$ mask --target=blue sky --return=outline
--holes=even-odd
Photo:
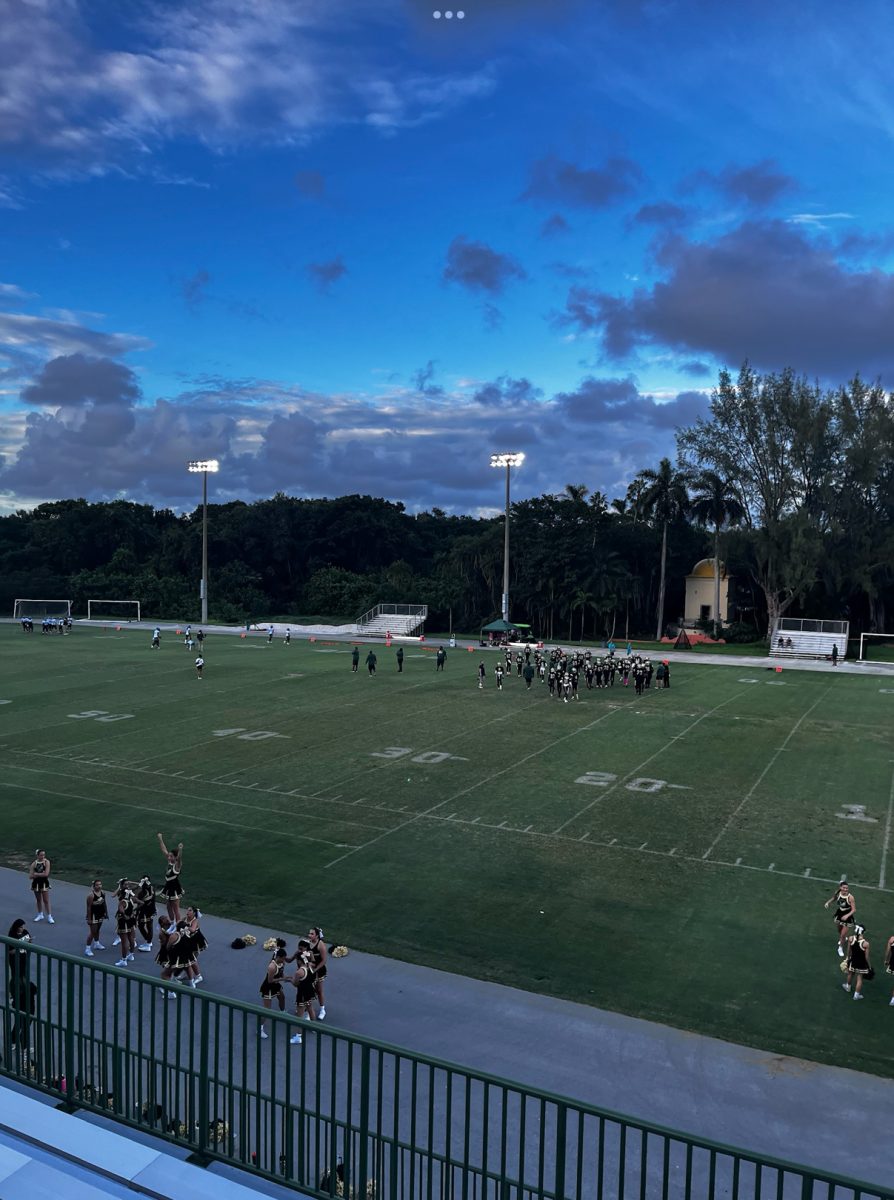
[[[715,0],[462,0],[462,20],[432,0],[196,0],[190,3],[0,0],[0,512],[58,497],[126,498],[177,508],[195,503],[187,458],[219,457],[214,498],[371,492],[420,507],[479,513],[500,506],[500,483],[487,464],[491,450],[525,450],[512,493],[521,497],[578,483],[619,496],[637,470],[674,451],[673,427],[703,413],[719,367],[793,368],[832,385],[859,373],[887,382],[894,364],[894,240],[887,213],[894,101],[883,67],[894,40],[888,3],[720,3]]]

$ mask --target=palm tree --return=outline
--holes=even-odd
[[[667,529],[669,523],[682,517],[688,509],[687,474],[674,469],[669,459],[663,457],[657,470],[645,469],[639,473],[634,483],[641,482],[644,486],[639,494],[642,511],[659,523],[662,529],[662,540],[656,640],[660,641],[663,631],[666,578]]]
[[[691,514],[698,524],[712,527],[714,532],[714,630],[715,638],[720,636],[722,625],[720,609],[720,533],[722,528],[739,523],[745,517],[745,509],[733,485],[715,472],[706,469],[693,480],[694,493],[691,500]]]

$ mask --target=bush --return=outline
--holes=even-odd
[[[761,635],[757,628],[747,622],[732,622],[723,628],[721,635],[727,643],[749,643],[761,640]]]

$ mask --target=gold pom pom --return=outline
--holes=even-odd
[[[250,946],[255,945],[257,940],[255,936],[250,934],[242,934],[242,940],[246,946]]]
[[[277,938],[271,936],[264,941],[263,948],[266,951],[273,951],[277,948],[278,944]]]
[[[349,951],[347,946],[343,945],[338,945],[332,950],[331,955],[334,958],[342,958],[348,955]]]

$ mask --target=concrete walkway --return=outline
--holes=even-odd
[[[701,1137],[831,1172],[859,1175],[863,1180],[886,1188],[894,1178],[889,1106],[894,1098],[894,1083],[884,1079],[754,1050],[593,1008],[356,952],[331,963],[327,988],[327,1024],[450,1061]],[[293,944],[296,931],[278,931],[206,916],[202,925],[211,946],[203,957],[204,990],[253,1002],[268,959],[260,944],[270,934],[283,934]],[[33,923],[33,900],[24,874],[0,867],[0,909],[4,931],[16,916],[26,918],[36,943],[75,954],[83,949],[86,888],[55,881],[51,898],[57,924]],[[239,951],[230,950],[231,939],[246,931],[258,937],[257,946]],[[154,976],[158,972],[150,955],[138,955],[133,970]],[[859,1154],[843,1153],[851,1132],[859,1141]],[[108,950],[97,958],[112,964],[111,929],[106,926]]]

